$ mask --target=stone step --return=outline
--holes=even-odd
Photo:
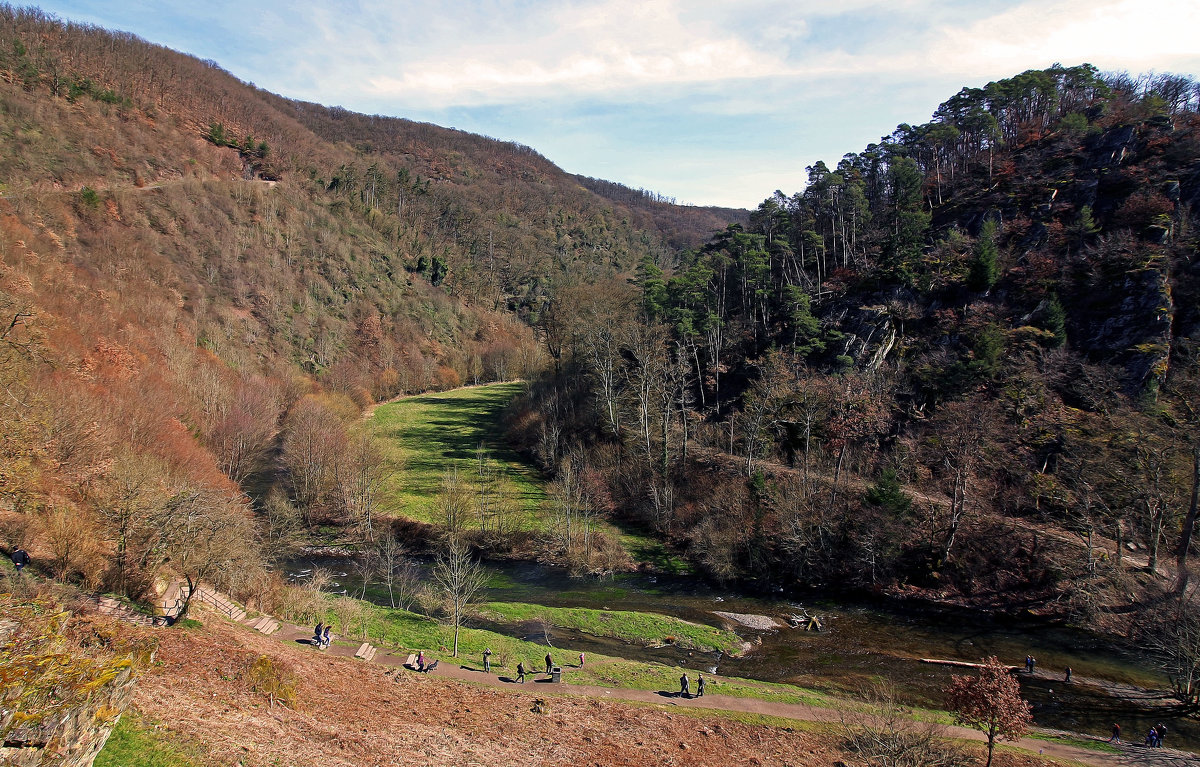
[[[355,653],[354,657],[369,661],[374,658],[377,649],[368,643],[367,642],[363,642]]]
[[[154,626],[155,622],[153,618],[140,612],[117,600],[110,597],[97,597],[94,602],[98,612],[111,616],[126,622],[144,626]]]

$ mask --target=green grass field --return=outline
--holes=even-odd
[[[368,421],[372,434],[380,440],[395,472],[384,487],[385,508],[392,513],[427,523],[441,524],[437,501],[446,471],[455,468],[469,487],[472,476],[477,470],[479,449],[482,444],[499,474],[508,480],[524,526],[540,526],[541,520],[539,510],[545,498],[544,483],[537,470],[510,448],[504,440],[501,418],[504,407],[525,388],[523,382],[486,385],[411,397],[378,406]]]
[[[489,602],[481,606],[479,613],[486,619],[509,623],[537,620],[544,620],[556,627],[574,629],[594,636],[615,638],[629,643],[653,645],[669,643],[688,649],[707,651],[721,650],[726,653],[735,653],[741,648],[741,639],[733,632],[714,627],[688,622],[674,617],[651,613],[583,608],[559,608],[520,603]]]
[[[511,382],[463,388],[445,392],[409,397],[378,406],[366,423],[373,436],[380,441],[393,472],[383,487],[383,509],[388,513],[435,525],[444,523],[437,504],[447,470],[455,469],[470,494],[478,474],[479,449],[482,444],[516,508],[515,519],[521,529],[539,531],[547,524],[542,508],[546,499],[545,481],[537,469],[504,442],[503,410],[524,389],[524,382]],[[602,522],[601,530],[619,542],[635,563],[647,563],[658,571],[675,575],[693,572],[689,563],[647,532],[610,522]]]
[[[529,672],[544,668],[544,657],[548,651],[555,662],[565,667],[564,683],[645,690],[678,690],[681,668],[657,663],[631,660],[589,652],[584,669],[575,668],[579,652],[568,644],[549,648],[544,645],[481,629],[465,628],[460,632],[460,658],[456,661],[450,660],[450,653],[440,649],[453,647],[453,628],[421,615],[364,603],[367,614],[367,637],[381,647],[397,654],[424,650],[428,658],[454,662],[478,669],[482,668],[481,654],[485,646],[493,651],[492,664],[494,673],[514,676],[517,663],[522,661]],[[832,700],[817,692],[794,686],[726,677],[710,678],[711,692],[779,702],[829,706]]]

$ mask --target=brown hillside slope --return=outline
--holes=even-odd
[[[134,705],[146,717],[160,721],[173,736],[193,743],[215,762],[251,766],[279,764],[319,764],[332,766],[454,764],[489,765],[537,764],[554,765],[789,765],[807,767],[833,764],[848,756],[836,749],[837,739],[788,727],[746,724],[721,718],[703,718],[614,702],[572,697],[550,697],[547,714],[532,712],[539,685],[530,685],[518,692],[500,691],[321,654],[247,631],[214,625],[201,629],[163,632],[158,657],[162,664],[141,679]],[[251,690],[246,680],[248,667],[262,654],[299,678],[297,710],[270,706],[264,696]],[[1034,756],[1001,754],[996,764],[1012,766],[1043,764]]]

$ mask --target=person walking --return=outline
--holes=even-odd
[[[697,697],[703,697],[705,692],[705,679],[702,674],[698,674],[697,687]]]
[[[483,665],[485,673],[490,673],[491,671],[490,659],[492,652],[489,647],[483,651]]]
[[[1120,735],[1121,729],[1119,723],[1114,723],[1112,726],[1112,734],[1108,742],[1113,743],[1120,744]]]
[[[517,681],[521,683],[525,683],[525,677],[526,673],[525,668],[522,661],[519,661],[517,665]]]
[[[584,668],[585,662],[585,654],[581,652],[579,656],[579,667],[580,669]]]
[[[551,674],[553,663],[552,658],[550,653],[547,653],[545,657],[546,674],[549,675]]]
[[[31,560],[27,552],[19,546],[14,549],[14,550],[11,556],[12,561],[19,575],[25,566],[29,564]]]
[[[1167,732],[1167,726],[1163,723],[1159,722],[1155,727],[1156,735],[1156,743],[1157,747],[1163,747],[1163,743]]]
[[[331,626],[327,624],[324,628],[321,645],[325,648],[329,647],[331,643],[330,630],[331,632]]]
[[[681,676],[680,681],[681,688],[680,691],[680,697],[690,697],[689,690],[689,679],[686,673]]]
[[[1069,684],[1072,680],[1072,676],[1073,672],[1072,668],[1068,666],[1065,670],[1065,682]]]

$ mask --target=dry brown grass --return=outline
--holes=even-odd
[[[533,711],[537,695],[478,688],[447,680],[322,655],[221,624],[193,630],[164,632],[158,657],[162,664],[140,682],[134,701],[141,714],[164,723],[174,735],[197,744],[218,763],[254,765],[289,764],[353,765],[432,764],[713,765],[829,765],[841,757],[816,735],[782,728],[715,719],[707,720],[612,702],[568,697],[552,698],[543,715]],[[275,706],[245,678],[245,671],[260,655],[293,672],[298,680],[295,710]]]

